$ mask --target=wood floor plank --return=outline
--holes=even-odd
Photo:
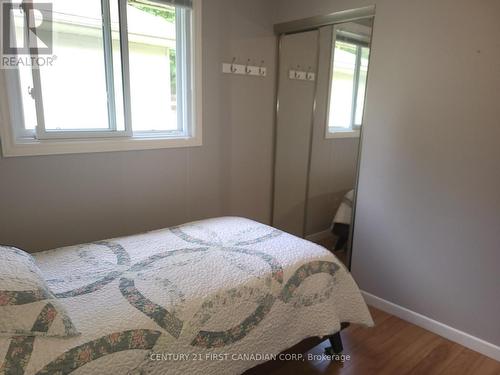
[[[400,329],[395,330],[389,340],[378,342],[376,337],[371,337],[364,345],[357,348],[351,355],[351,363],[346,374],[380,374],[383,367],[388,365],[391,361],[397,361],[399,356],[408,346],[422,338],[426,334],[422,330],[414,326],[404,326]]]
[[[458,374],[463,375],[474,375],[478,364],[481,359],[482,355],[476,352],[466,348],[461,347],[459,354],[455,360],[443,369],[445,370],[438,374],[443,375],[454,375]]]
[[[483,357],[480,363],[477,367],[476,372],[477,374],[486,375],[500,375],[500,367],[498,362],[494,360],[489,358]]]
[[[410,375],[418,375],[422,374],[433,375],[438,375],[457,358],[462,349],[463,348],[448,340],[440,340],[439,344],[428,353],[422,360],[418,362],[416,366],[407,373]]]
[[[417,340],[408,344],[408,345],[404,350],[400,351],[398,355],[391,358],[391,360],[387,361],[385,365],[380,368],[380,373],[390,375],[407,374],[433,350],[440,344],[440,338],[426,333],[422,333]]]

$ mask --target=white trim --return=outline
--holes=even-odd
[[[329,229],[309,235],[306,236],[306,240],[313,242],[321,241],[331,237],[333,236],[330,230],[331,229]]]
[[[192,80],[194,101],[193,116],[192,120],[194,125],[191,130],[192,131],[191,138],[200,144],[202,144],[203,134],[202,128],[203,98],[202,69],[203,71],[202,56],[203,51],[202,48],[202,0],[193,0],[192,21],[194,32],[192,38],[193,68],[192,66],[194,79]]]
[[[327,130],[325,138],[328,139],[332,139],[353,138],[359,138],[360,136],[360,132],[359,130],[337,131],[333,131],[333,132],[328,129],[331,129],[327,127]]]
[[[187,138],[157,139],[159,138],[148,139],[142,138],[110,139],[78,140],[69,140],[59,141],[55,140],[13,144],[2,137],[3,157],[31,156],[69,154],[109,152],[120,151],[143,150],[190,147],[201,146],[201,138],[195,138],[191,137]]]
[[[362,294],[367,304],[414,324],[436,334],[461,345],[498,361],[500,361],[500,347],[464,332],[437,321],[413,311],[383,299],[362,290]]]
[[[102,0],[101,2],[103,29],[102,27],[103,42],[106,84],[106,92],[108,100],[108,125],[111,131],[117,131],[116,101],[115,78],[113,55],[112,34],[110,0]],[[125,129],[129,136],[131,135],[131,129]],[[120,40],[122,35],[122,33],[120,29]],[[44,129],[46,134],[46,129]]]
[[[191,147],[201,146],[203,138],[202,125],[203,94],[202,85],[202,0],[194,0],[192,14],[193,20],[192,24],[193,30],[192,48],[193,60],[192,66],[194,78],[192,83],[194,103],[192,125],[192,133],[189,137],[161,138],[131,137],[127,138],[77,139],[69,140],[65,139],[39,140],[33,139],[19,140],[14,133],[11,121],[20,121],[20,119],[11,116],[11,111],[19,108],[9,101],[7,79],[8,70],[0,70],[0,138],[3,156],[8,157],[48,155],[104,152]]]
[[[332,138],[334,133],[330,132],[330,126],[329,128],[330,121],[330,117],[332,97],[332,93],[333,73],[334,69],[335,49],[335,45],[337,29],[333,24],[331,34],[332,38],[330,44],[330,51],[328,71],[328,87],[326,108],[327,112],[325,122],[325,139]]]
[[[133,135],[132,121],[131,104],[130,79],[129,45],[128,32],[128,26],[127,1],[118,1],[119,32],[120,38],[120,49],[121,69],[122,87],[121,87],[123,98],[122,100],[124,120],[124,127],[127,132],[128,130],[129,135]]]

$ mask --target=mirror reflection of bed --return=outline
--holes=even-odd
[[[279,228],[317,243],[329,249],[349,267],[349,262],[357,180],[357,171],[370,51],[370,43],[373,19],[368,17],[346,22],[324,26],[314,30],[286,34],[281,37],[279,61],[280,68],[279,85],[279,103],[276,138],[273,225]],[[302,69],[316,73],[314,81],[293,79],[291,71]]]
[[[326,233],[325,237],[316,241],[319,244],[333,251],[338,258],[345,264],[348,264],[348,258],[347,260],[349,242],[350,238],[351,225],[353,218],[353,209],[354,189],[350,189],[343,197],[336,211],[330,227],[330,233]]]

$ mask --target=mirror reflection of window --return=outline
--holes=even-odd
[[[331,80],[328,119],[328,133],[343,133],[342,135],[358,136],[362,124],[367,76],[370,50],[369,45],[371,30],[370,26],[354,22],[350,22],[338,25],[334,28],[331,73]]]

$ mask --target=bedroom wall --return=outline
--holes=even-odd
[[[273,164],[276,68],[276,50],[277,40],[273,32],[274,1],[264,0],[253,1],[239,0],[204,0],[212,15],[208,19],[212,24],[212,28],[218,26],[222,28],[216,41],[214,37],[213,43],[222,43],[224,48],[220,55],[216,71],[221,70],[220,61],[230,62],[234,56],[238,62],[245,63],[250,58],[252,64],[259,65],[263,60],[267,70],[267,76],[262,78],[228,75],[218,75],[222,85],[222,95],[219,111],[224,117],[222,166],[222,185],[223,211],[225,215],[234,215],[247,217],[269,224],[271,219]],[[205,95],[212,95],[211,89],[207,89]],[[213,42],[205,42],[205,47],[209,46]]]
[[[241,215],[265,222],[270,220],[274,86],[275,41],[272,29],[272,14],[267,0],[258,0],[250,2],[240,0],[211,0],[204,2],[203,11],[203,104],[204,140],[202,147],[193,148],[34,157],[0,158],[0,243],[14,245],[33,252],[64,245],[80,243],[179,224],[187,221],[222,215]],[[220,73],[222,61],[230,61],[234,55],[244,62],[248,57],[259,63],[263,59],[269,69],[266,79],[226,76]]]
[[[373,4],[377,5],[368,88],[358,205],[353,252],[353,273],[361,288],[368,292],[494,344],[500,345],[500,290],[498,266],[500,262],[500,197],[500,177],[498,165],[500,158],[500,110],[498,95],[500,88],[499,1],[443,0],[439,1],[361,0],[279,0],[280,5],[276,20],[280,22]]]

